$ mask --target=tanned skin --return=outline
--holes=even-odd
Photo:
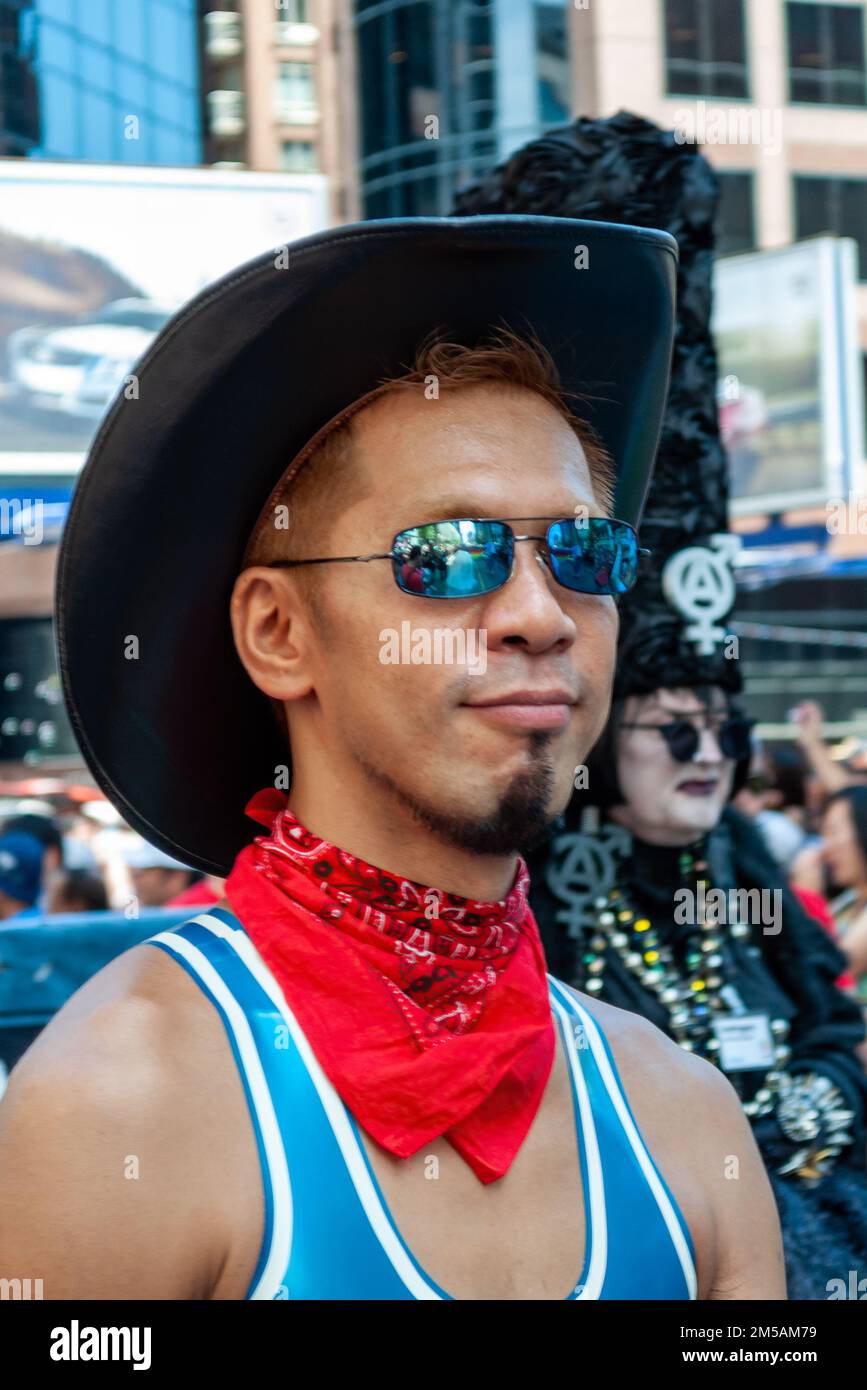
[[[517,544],[514,578],[495,594],[438,605],[399,592],[387,564],[318,566],[314,606],[295,572],[252,567],[239,577],[231,600],[238,654],[256,685],[287,708],[294,757],[290,808],[313,832],[390,871],[464,896],[499,901],[515,880],[515,849],[466,847],[467,825],[497,823],[498,808],[528,787],[549,821],[568,803],[574,774],[606,722],[615,651],[618,615],[613,600],[571,593],[556,584],[530,542]],[[263,1192],[254,1135],[240,1079],[220,1017],[198,987],[165,953],[143,945],[111,962],[70,999],[15,1068],[0,1108],[0,1278],[41,1277],[46,1298],[242,1299],[250,1284],[263,1234]],[[306,554],[365,554],[387,549],[397,529],[447,516],[570,517],[577,505],[604,515],[579,440],[552,405],[526,389],[486,384],[444,392],[436,403],[409,393],[381,397],[356,417],[352,455],[361,483],[342,510],[308,529]],[[516,1159],[502,1180],[484,1186],[445,1140],[437,1140],[407,1160],[395,1159],[365,1135],[364,1143],[394,1219],[422,1268],[458,1299],[543,1300],[566,1298],[583,1267],[585,1228],[580,1165],[567,1066],[558,1035],[556,1060],[539,1112]],[[639,1128],[688,1225],[696,1252],[700,1299],[785,1299],[781,1240],[773,1196],[755,1143],[731,1085],[713,1066],[685,1052],[644,1019],[579,995],[608,1038]],[[485,629],[488,670],[474,677],[454,666],[388,666],[379,662],[380,630],[411,624]],[[520,691],[563,691],[564,715],[543,733],[512,706],[495,713],[478,702]],[[436,1182],[427,1176],[431,1154],[440,1160]]]

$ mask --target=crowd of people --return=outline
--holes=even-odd
[[[756,742],[748,780],[733,800],[736,807],[756,822],[771,853],[804,906],[837,941],[849,961],[849,970],[840,982],[867,1006],[867,739],[833,747],[823,734],[823,713],[818,703],[805,701],[793,710],[794,738],[790,743],[764,744]]]
[[[0,928],[60,914],[95,913],[117,910],[133,916],[139,906],[148,908],[210,905],[222,898],[222,881],[198,872],[154,846],[120,823],[109,828],[101,827],[77,811],[57,811],[48,803],[24,802],[0,823]]]

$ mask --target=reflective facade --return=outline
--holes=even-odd
[[[360,172],[363,215],[367,218],[418,215],[444,215],[449,211],[454,191],[545,128],[570,118],[570,77],[564,0],[549,3],[527,0],[356,0],[355,9],[360,113]]]
[[[202,141],[199,87],[198,16],[196,0],[0,0],[0,154],[7,156],[174,165],[196,164],[202,160]]]

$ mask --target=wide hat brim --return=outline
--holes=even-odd
[[[637,523],[650,478],[666,398],[674,324],[677,245],[665,232],[575,219],[502,215],[375,221],[329,230],[248,262],[199,294],[169,321],[136,367],[137,399],[121,392],[103,422],[77,485],[61,541],[55,593],[56,650],[66,705],[82,754],[96,781],[127,822],[151,842],[197,869],[222,876],[258,829],[245,815],[245,802],[289,760],[267,698],[252,684],[235,653],[228,604],[248,538],[271,490],[304,444],[343,408],[375,388],[383,376],[406,373],[423,336],[441,326],[455,340],[472,345],[499,325],[535,332],[552,354],[565,387],[600,397],[582,410],[617,462],[616,516]]]

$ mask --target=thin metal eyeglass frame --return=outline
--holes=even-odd
[[[423,526],[449,524],[470,521],[474,523],[497,522],[506,525],[511,521],[549,521],[551,525],[544,535],[517,535],[512,531],[512,542],[535,540],[544,543],[546,555],[550,555],[548,533],[553,525],[574,521],[574,517],[528,517],[471,518],[444,518],[434,522],[420,523],[403,528],[393,536],[392,548],[389,552],[358,556],[324,557],[296,560],[281,560],[269,562],[266,567],[285,568],[325,563],[367,562],[380,559],[389,559],[393,561],[397,558],[394,553],[398,538],[408,531],[417,530]],[[637,536],[635,528],[617,518],[600,517],[588,519],[611,521],[628,527]],[[649,549],[637,546],[637,557],[649,557],[651,553]]]

